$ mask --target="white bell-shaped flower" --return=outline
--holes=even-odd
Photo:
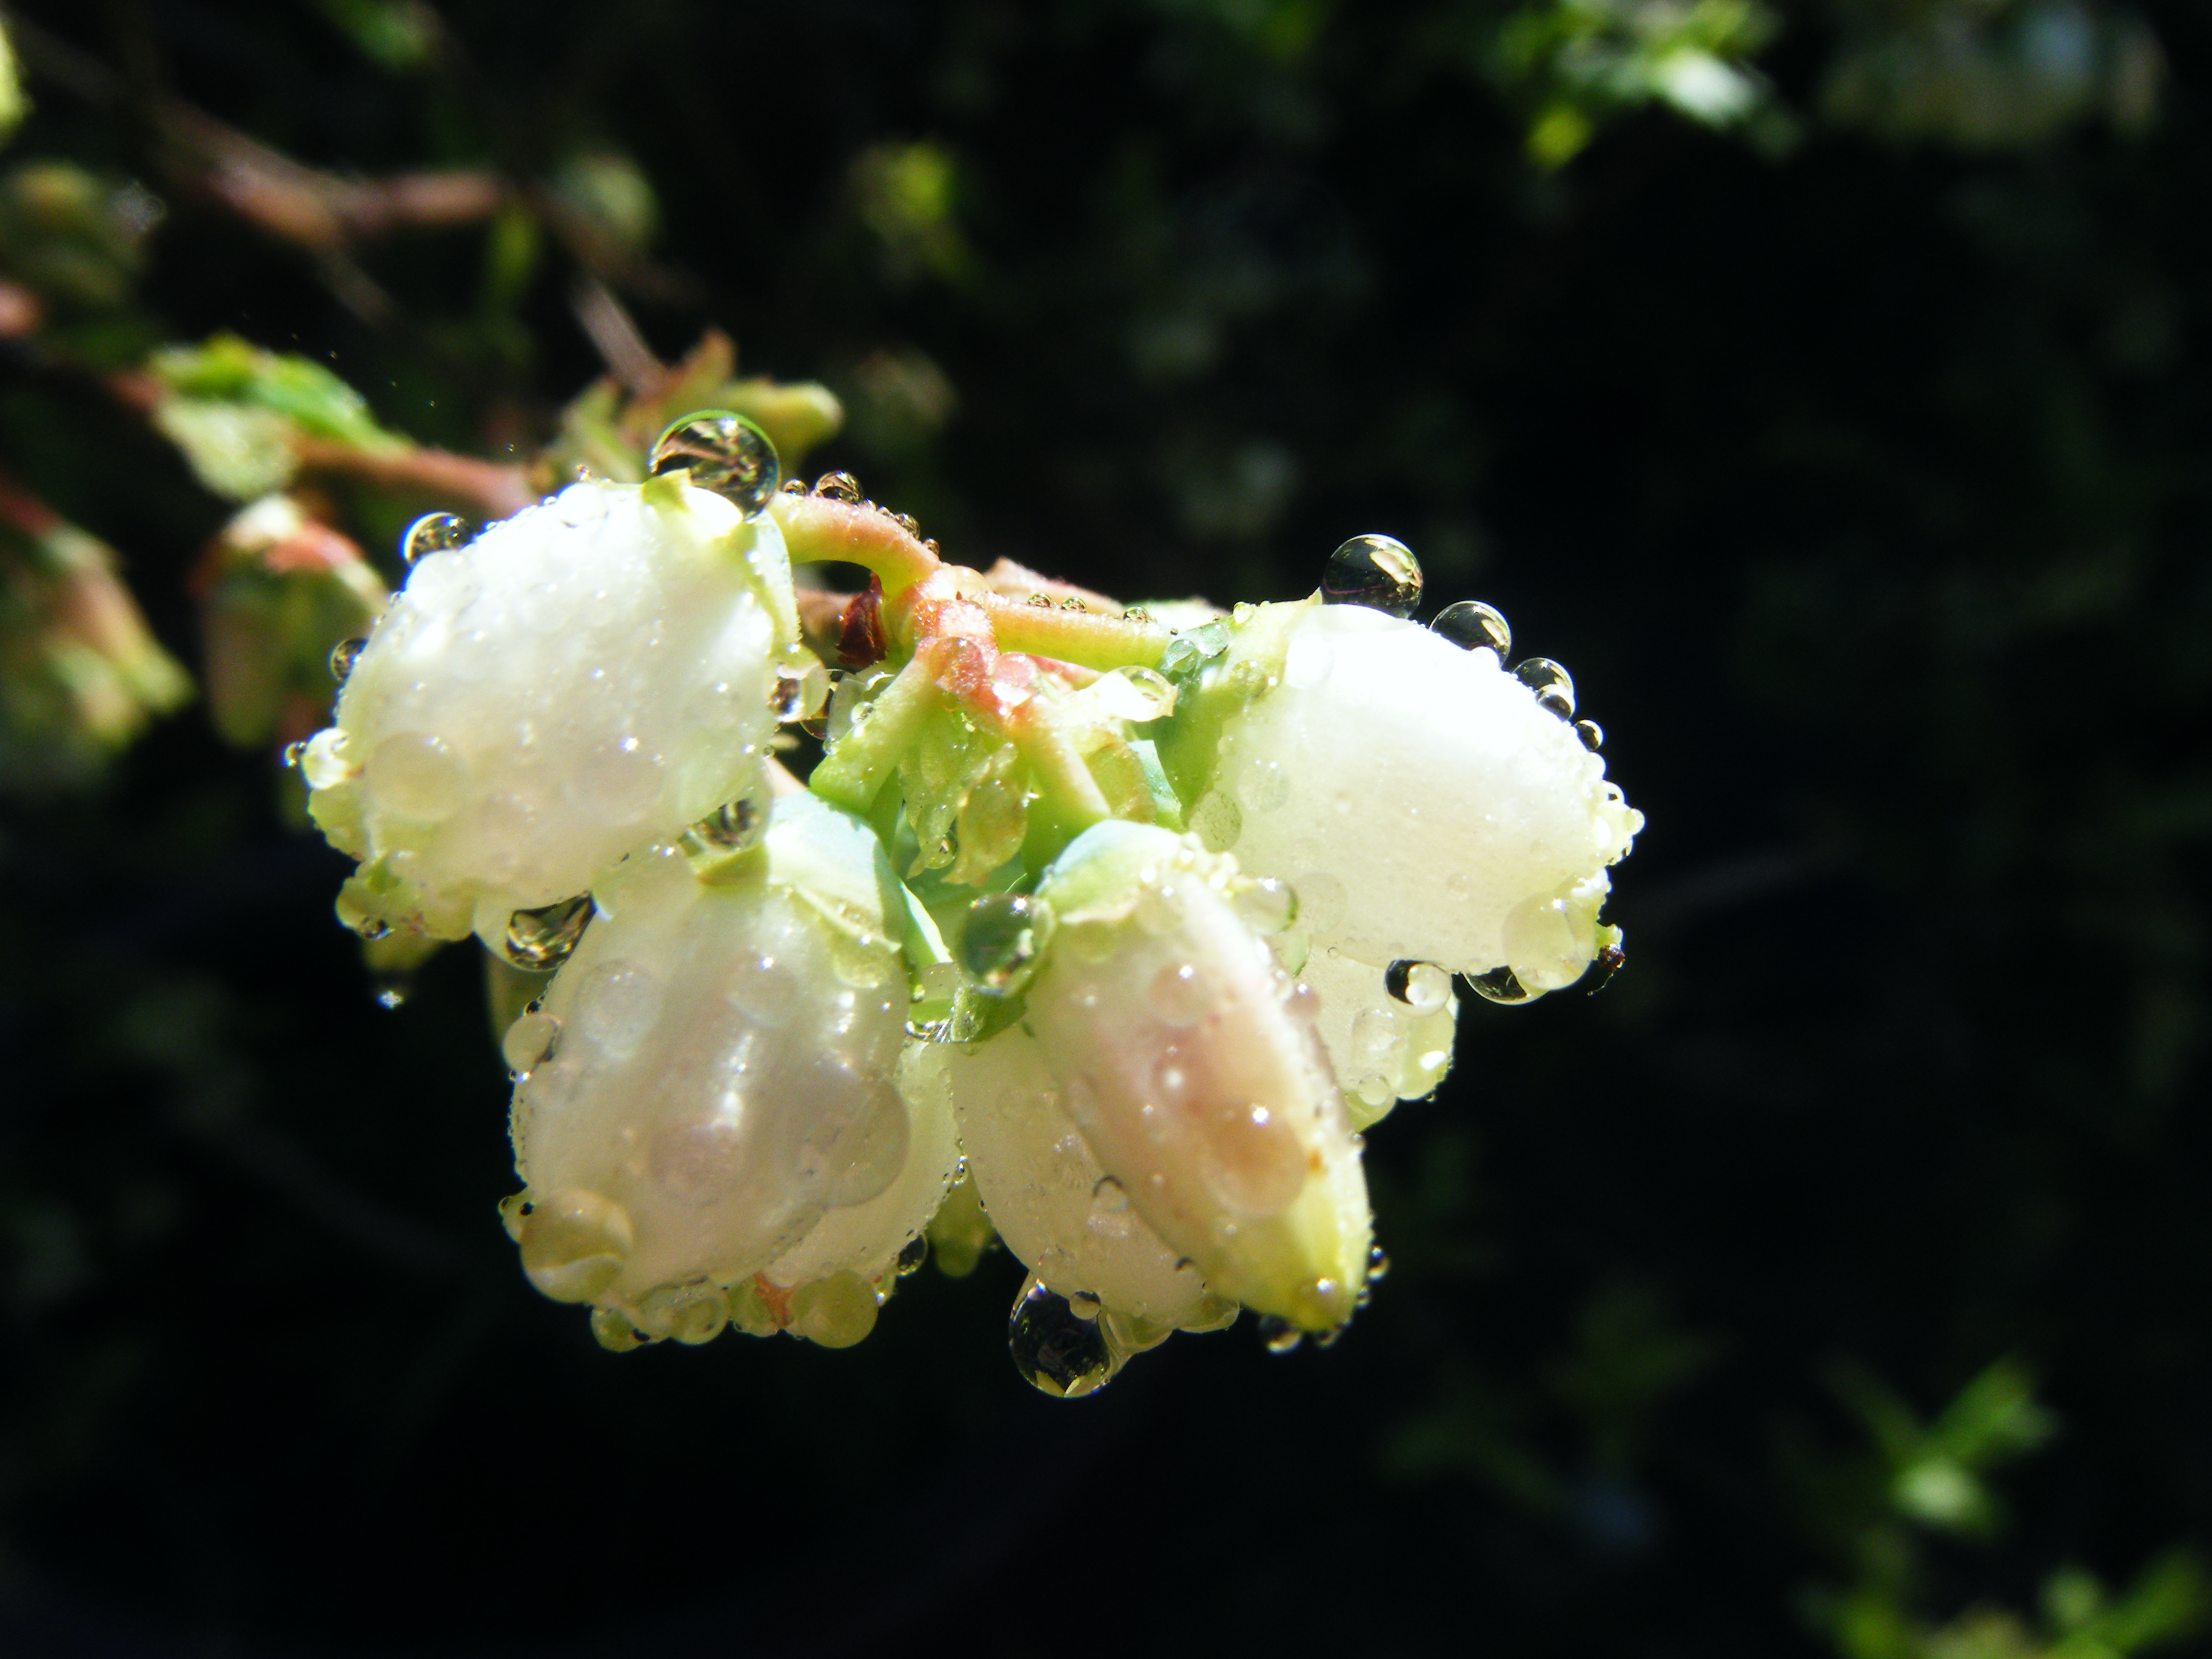
[[[349,921],[370,930],[386,924],[452,939],[476,927],[496,946],[510,915],[581,893],[629,849],[674,834],[726,802],[758,793],[775,718],[770,705],[776,655],[796,636],[788,566],[775,522],[675,477],[637,485],[581,483],[451,549],[428,552],[349,665],[332,726],[302,756],[314,817],[333,842],[363,862],[341,902]]]
[[[630,856],[594,891],[598,914],[540,1002],[510,1027],[504,1047],[519,1075],[511,1115],[518,1170],[527,1187],[513,1212],[526,1269],[545,1293],[618,1314],[647,1335],[702,1340],[721,1328],[728,1289],[769,1269],[784,1289],[849,1273],[872,1279],[925,1224],[951,1180],[956,1158],[943,1094],[912,1109],[896,1085],[908,995],[904,967],[886,922],[895,883],[869,831],[809,796],[778,801],[762,846],[726,856],[701,878],[685,854],[659,844]]]
[[[1644,819],[1606,780],[1604,762],[1532,685],[1504,668],[1494,649],[1465,647],[1419,624],[1363,605],[1307,603],[1255,607],[1233,627],[1229,648],[1205,667],[1167,751],[1173,769],[1200,792],[1191,818],[1209,845],[1231,850],[1247,872],[1287,879],[1299,896],[1299,923],[1314,945],[1382,969],[1403,958],[1474,976],[1506,967],[1529,992],[1571,984],[1589,965],[1602,941],[1596,917],[1609,885],[1605,869],[1626,854]]]
[[[1215,1323],[1220,1310],[1191,1260],[1164,1242],[1139,1212],[1127,1187],[1106,1171],[1065,1108],[1063,1094],[1038,1041],[1017,1024],[969,1050],[945,1044],[939,1061],[951,1085],[959,1132],[986,1212],[1008,1249],[1048,1288],[1065,1298],[1090,1298],[1145,1331],[1164,1333],[1182,1326]]]
[[[1027,993],[1027,1020],[1058,1090],[1059,1103],[1098,1165],[1166,1248],[1190,1259],[1209,1291],[1304,1329],[1330,1329],[1349,1319],[1365,1273],[1370,1224],[1358,1146],[1305,1000],[1231,902],[1239,878],[1233,860],[1206,855],[1194,841],[1152,826],[1109,820],[1083,833],[1044,875],[1036,895],[1059,918],[1050,950]]]

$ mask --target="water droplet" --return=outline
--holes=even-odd
[[[1516,1005],[1534,1001],[1538,994],[1524,988],[1510,968],[1501,967],[1483,974],[1466,976],[1468,984],[1477,994],[1492,1002],[1505,1005]]]
[[[1052,928],[1050,908],[1027,895],[993,894],[975,900],[964,916],[955,950],[960,967],[972,982],[989,991],[1009,994],[1019,989],[1032,974]]]
[[[356,637],[341,641],[331,651],[329,660],[330,668],[334,679],[343,687],[368,643],[367,639]]]
[[[371,981],[374,1000],[378,1006],[387,1011],[395,1010],[404,1005],[411,991],[412,975],[378,975],[373,977]]]
[[[911,537],[917,540],[921,539],[921,526],[917,519],[908,514],[883,509]]]
[[[1603,729],[1595,721],[1587,718],[1575,721],[1575,732],[1585,747],[1594,752],[1600,750],[1604,740]]]
[[[1370,1284],[1379,1282],[1387,1277],[1392,1267],[1391,1260],[1380,1246],[1370,1247],[1366,1278]]]
[[[822,664],[810,655],[800,663],[782,665],[777,668],[770,697],[770,710],[779,722],[812,722],[822,715],[831,690],[830,676]]]
[[[1017,1370],[1032,1386],[1054,1397],[1076,1398],[1096,1391],[1111,1379],[1113,1361],[1105,1333],[1097,1320],[1079,1317],[1068,1301],[1030,1276],[1015,1304],[1009,1320],[1009,1350]]]
[[[1401,959],[1392,963],[1385,973],[1385,988],[1390,995],[1420,1013],[1430,1013],[1443,1007],[1449,996],[1449,975],[1437,965],[1425,962]]]
[[[307,740],[301,739],[286,744],[282,752],[282,764],[287,768],[298,768],[308,747]]]
[[[558,1302],[591,1302],[610,1288],[619,1274],[634,1243],[634,1226],[626,1208],[607,1197],[586,1188],[568,1188],[531,1195],[531,1201],[519,1224],[520,1255],[526,1273],[540,1292]]]
[[[813,485],[812,493],[816,495],[856,505],[862,500],[863,492],[860,483],[853,474],[840,471],[824,473],[818,477]]]
[[[558,1019],[541,1012],[526,1012],[510,1025],[501,1041],[501,1053],[512,1073],[525,1076],[552,1057],[559,1043],[561,1027]]]
[[[870,1285],[857,1273],[845,1270],[794,1291],[791,1299],[791,1329],[795,1334],[826,1348],[847,1348],[866,1338],[875,1326],[879,1304]]]
[[[1232,907],[1253,931],[1266,937],[1280,933],[1296,920],[1297,904],[1296,894],[1287,883],[1275,878],[1261,878],[1238,890],[1231,899]]]
[[[648,1344],[653,1339],[635,1327],[625,1316],[609,1309],[595,1308],[590,1316],[590,1327],[592,1335],[601,1346],[613,1352],[628,1352]]]
[[[701,1346],[715,1339],[727,1325],[729,1308],[726,1292],[708,1282],[696,1281],[684,1284],[659,1285],[638,1300],[635,1320],[643,1330],[690,1346]]]
[[[780,493],[803,495],[808,493],[808,485],[801,479],[794,477],[785,479],[780,486]]]
[[[1267,813],[1282,807],[1290,799],[1292,790],[1290,772],[1280,760],[1268,759],[1251,766],[1237,783],[1237,793],[1244,808],[1255,813]]]
[[[1403,618],[1411,617],[1420,601],[1423,577],[1417,558],[1403,544],[1388,536],[1371,534],[1355,537],[1341,544],[1328,558],[1320,586],[1324,603],[1359,605]]]
[[[727,802],[690,827],[689,833],[708,852],[717,854],[739,851],[757,842],[765,830],[766,816],[750,799]]]
[[[1209,852],[1225,852],[1234,846],[1243,832],[1243,811],[1227,791],[1215,788],[1200,800],[1189,814],[1188,821],[1191,830],[1199,836],[1202,846]]]
[[[896,1276],[901,1278],[908,1277],[919,1271],[927,1261],[929,1252],[928,1238],[925,1232],[914,1237],[899,1252],[895,1263]]]
[[[648,471],[656,476],[687,471],[694,485],[723,495],[748,514],[758,512],[775,490],[780,479],[780,465],[772,442],[760,427],[740,415],[724,410],[703,410],[682,417],[665,429],[649,451]]]
[[[1298,1348],[1304,1339],[1304,1333],[1284,1319],[1274,1316],[1264,1316],[1257,1322],[1257,1329],[1268,1352],[1277,1354],[1289,1353]]]
[[[341,728],[331,727],[308,739],[299,761],[303,776],[310,789],[322,789],[333,787],[357,775],[359,769],[350,757],[351,744],[348,734]]]
[[[505,940],[505,954],[517,966],[539,971],[554,969],[568,958],[593,915],[592,902],[588,893],[534,909],[515,910],[510,916]]]
[[[1467,651],[1487,647],[1497,653],[1502,663],[1511,645],[1510,628],[1500,611],[1480,601],[1463,600],[1447,606],[1429,623],[1431,630]]]
[[[431,553],[457,550],[467,543],[473,532],[473,525],[460,515],[447,512],[436,512],[422,516],[409,526],[400,539],[400,555],[404,562],[410,568]]]
[[[1560,665],[1545,658],[1529,658],[1514,665],[1512,672],[1534,692],[1540,705],[1563,720],[1571,720],[1575,710],[1575,691],[1571,678]]]
[[[1094,1209],[1109,1213],[1117,1213],[1127,1210],[1129,1196],[1121,1183],[1112,1176],[1103,1176],[1094,1186],[1092,1198]]]

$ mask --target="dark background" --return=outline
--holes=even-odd
[[[391,302],[366,315],[347,276],[177,184],[143,99],[158,88],[307,164],[350,173],[460,164],[544,179],[585,155],[624,157],[658,201],[659,228],[617,289],[662,356],[726,326],[749,369],[833,385],[852,421],[823,453],[975,565],[1003,554],[1124,596],[1296,597],[1346,535],[1388,530],[1423,556],[1431,604],[1479,595],[1511,618],[1518,648],[1565,661],[1648,830],[1614,880],[1630,964],[1601,996],[1465,1009],[1453,1077],[1369,1138],[1377,1229],[1395,1269],[1334,1350],[1271,1356],[1251,1329],[1173,1340],[1087,1402],[1034,1395],[1004,1357],[1016,1261],[910,1279],[855,1351],[742,1339],[614,1357],[521,1280],[493,1206],[514,1185],[476,962],[449,950],[398,1012],[380,1011],[329,906],[345,861],[286,825],[273,755],[226,750],[196,708],[166,720],[98,781],[0,801],[0,1640],[27,1654],[781,1653],[1193,1651],[1654,1655],[1868,1653],[1822,1620],[1820,1591],[1873,1583],[1931,1626],[1988,1603],[2035,1621],[2039,1585],[2071,1563],[2124,1589],[2163,1550],[2212,1540],[2212,1131],[2203,1110],[2212,523],[2212,29],[2193,5],[2148,8],[2166,79],[2141,131],[2087,117],[1994,144],[1825,116],[1822,77],[1878,8],[1793,9],[1759,60],[1795,131],[1714,131],[1657,106],[1626,107],[1564,167],[1524,152],[1533,93],[1480,69],[1502,8],[1243,3],[443,3],[430,51],[380,64],[341,23],[379,9],[179,3],[17,7],[133,90],[108,101],[33,74],[37,110],[3,158],[61,156],[162,195],[134,313],[150,342],[230,331],[331,363],[395,429],[479,453],[534,441],[601,364],[568,303],[574,261],[549,240],[517,279],[490,273],[483,226],[388,237],[346,257]],[[158,635],[197,662],[186,569],[231,509],[95,392],[11,357],[0,378],[0,440],[12,471],[118,549]],[[1992,1479],[2002,1519],[1948,1529],[1902,1520],[1865,1401],[1886,1389],[1927,1419],[2003,1359],[2033,1379],[2057,1434]],[[391,513],[355,500],[353,528],[385,559]],[[943,212],[896,184],[943,163]]]

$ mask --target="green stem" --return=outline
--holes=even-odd
[[[1157,623],[1090,611],[1037,605],[990,594],[975,600],[989,612],[999,648],[1048,657],[1102,671],[1127,666],[1156,667],[1174,635],[1171,630]]]
[[[927,651],[916,654],[874,699],[864,720],[833,742],[809,779],[810,790],[833,804],[865,817],[882,786],[911,746],[922,725],[943,706]]]
[[[1030,829],[1024,847],[1024,861],[1033,869],[1041,869],[1083,830],[1115,816],[1111,806],[1077,749],[1044,698],[1033,698],[1016,712],[1008,733],[1029,766],[1037,794],[1030,804]]]
[[[881,580],[886,599],[893,598],[939,568],[938,557],[888,514],[878,509],[824,497],[779,493],[771,499],[769,510],[781,531],[792,563],[842,562],[863,566]]]

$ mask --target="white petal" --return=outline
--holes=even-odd
[[[1209,793],[1194,818],[1231,826],[1217,837],[1250,873],[1287,878],[1300,896],[1299,927],[1320,950],[1332,946],[1363,962],[1419,959],[1472,974],[1513,964],[1506,924],[1517,906],[1582,891],[1594,917],[1606,866],[1623,855],[1642,820],[1604,780],[1604,763],[1485,649],[1468,651],[1416,624],[1357,605],[1312,605],[1291,626],[1279,683],[1225,722]]]
[[[726,801],[758,792],[774,721],[769,706],[775,627],[751,556],[778,534],[770,519],[744,520],[719,495],[663,483],[650,487],[582,483],[487,530],[465,547],[422,558],[356,662],[337,705],[343,764],[323,767],[313,810],[336,838],[378,872],[376,890],[405,912],[386,919],[450,937],[466,928],[461,915],[535,908],[582,891],[629,849],[672,835]]]

